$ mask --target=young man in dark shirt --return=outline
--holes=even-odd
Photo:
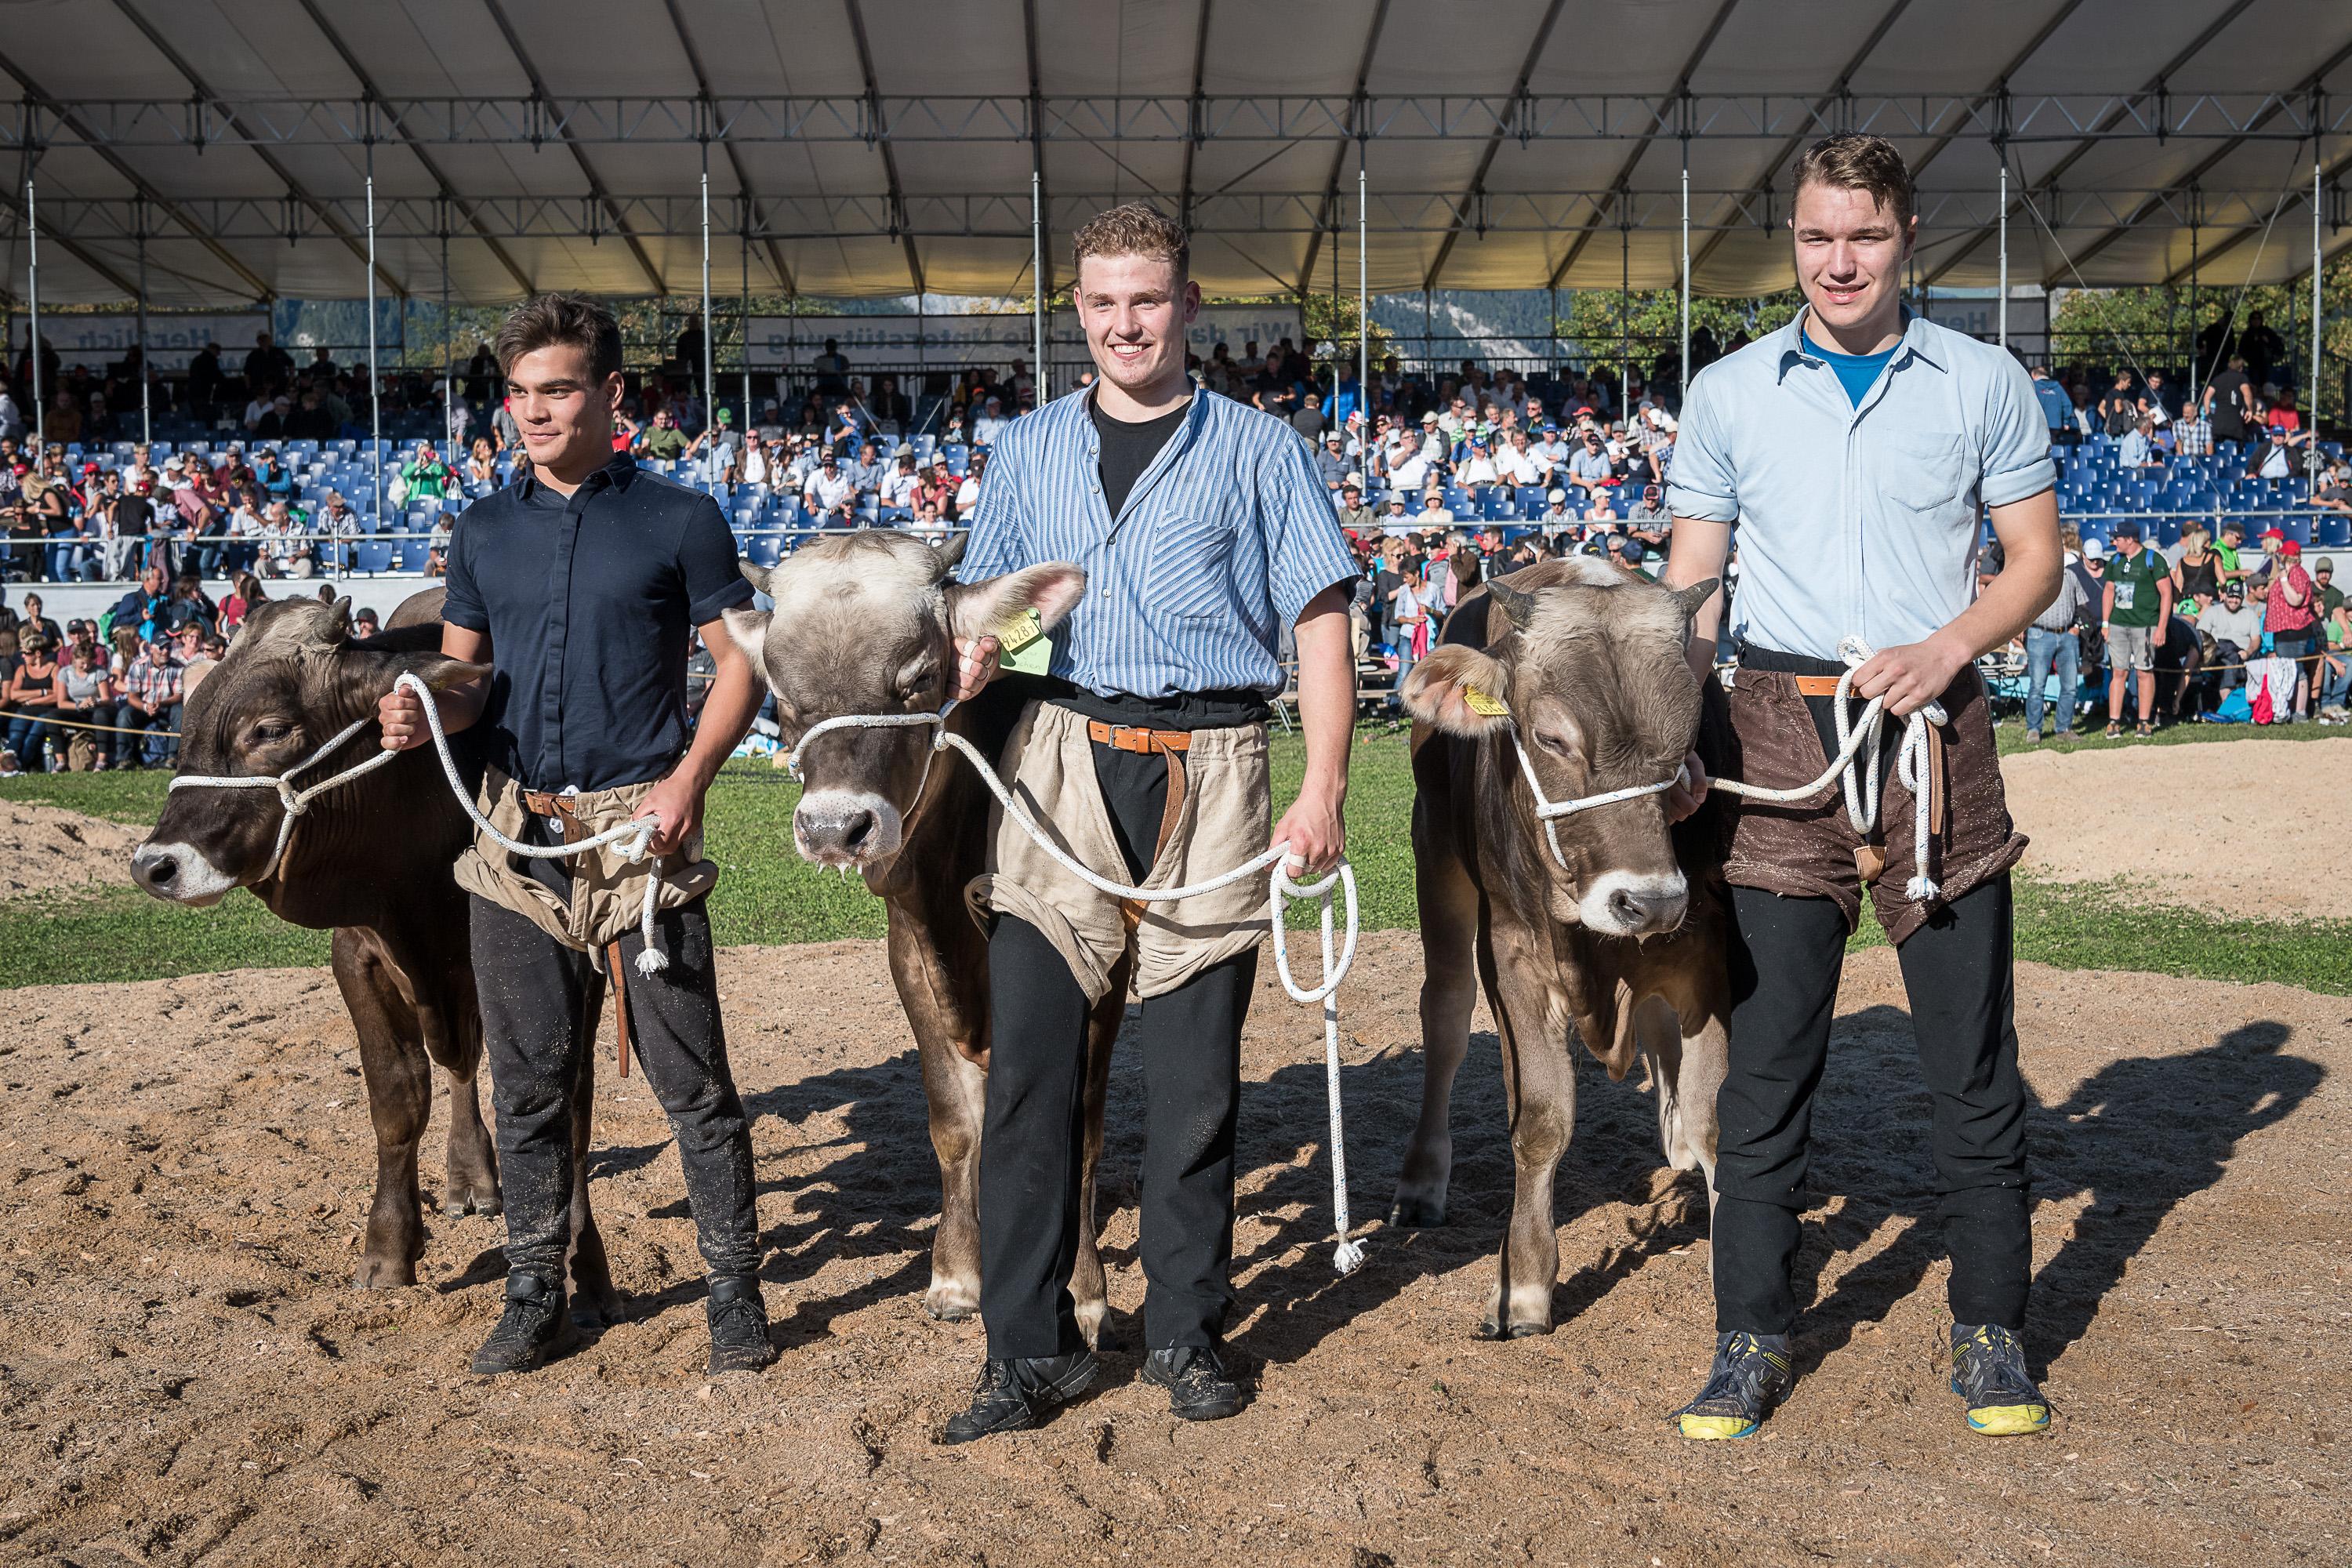
[[[709,497],[641,470],[610,441],[622,382],[620,333],[612,314],[589,300],[551,294],[517,309],[499,333],[499,360],[533,470],[523,481],[475,503],[457,521],[449,553],[443,652],[485,668],[481,678],[438,694],[445,728],[488,730],[487,815],[529,843],[567,843],[625,821],[651,821],[661,910],[650,945],[636,929],[646,875],[608,847],[588,859],[516,858],[485,839],[459,860],[494,1092],[509,1241],[506,1315],[472,1361],[481,1374],[533,1370],[570,1335],[564,1283],[577,1185],[586,1177],[576,1128],[593,1088],[592,1050],[605,983],[616,988],[616,1023],[671,1121],[702,1255],[710,1269],[711,1371],[758,1370],[773,1360],[756,1273],[760,1258],[749,1130],[725,1055],[705,896],[718,872],[698,856],[704,793],[759,707],[752,671],[719,617],[752,596],[724,521]],[[380,704],[384,746],[397,751],[430,742],[420,700],[402,688]],[[698,728],[687,728],[688,628],[698,628],[717,667]],[[575,1266],[584,1286],[603,1294],[610,1285]]]

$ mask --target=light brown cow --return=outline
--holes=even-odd
[[[968,1319],[979,1307],[977,1187],[989,1051],[987,943],[964,903],[964,886],[982,870],[991,797],[961,756],[933,752],[930,727],[832,731],[809,743],[802,763],[805,789],[793,816],[794,847],[813,863],[857,871],[887,907],[891,974],[918,1044],[943,1195],[925,1310],[940,1320]],[[746,565],[743,573],[775,602],[773,612],[729,610],[726,623],[774,691],[785,745],[820,721],[842,715],[935,712],[944,704],[954,663],[950,637],[989,632],[1032,608],[1049,632],[1078,601],[1086,576],[1074,565],[1047,563],[968,586],[950,581],[962,541],[937,550],[909,533],[877,529],[824,538],[801,549],[772,571]],[[1090,1019],[1080,1243],[1071,1284],[1081,1330],[1097,1342],[1105,1309],[1105,1279],[1094,1242],[1093,1195],[1111,1041],[1121,1021],[1127,982],[1121,972]],[[950,726],[992,756],[1018,717],[1024,696],[1016,681],[1002,680],[950,714]]]
[[[1417,790],[1412,827],[1425,973],[1420,1002],[1426,1077],[1421,1114],[1401,1173],[1391,1224],[1443,1224],[1451,1163],[1448,1098],[1467,1045],[1475,976],[1483,983],[1501,1038],[1517,1184],[1484,1336],[1517,1336],[1549,1331],[1558,1262],[1552,1184],[1575,1125],[1575,1037],[1621,1079],[1639,1051],[1649,1058],[1665,1160],[1676,1170],[1702,1169],[1711,1188],[1716,1149],[1715,1096],[1726,1070],[1727,1002],[1719,808],[1712,805],[1670,831],[1661,795],[1649,795],[1559,818],[1557,862],[1514,749],[1522,745],[1547,797],[1559,803],[1672,777],[1700,732],[1704,700],[1711,737],[1723,711],[1720,689],[1692,676],[1682,654],[1688,616],[1715,584],[1674,594],[1596,562],[1543,563],[1494,582],[1464,602],[1446,624],[1442,645],[1412,670],[1402,697],[1416,721],[1412,742]]]

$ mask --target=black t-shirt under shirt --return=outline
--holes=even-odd
[[[1125,422],[1106,415],[1096,402],[1088,405],[1100,439],[1100,476],[1110,516],[1117,518],[1137,481],[1180,427],[1191,410],[1190,400],[1166,414],[1140,423]]]

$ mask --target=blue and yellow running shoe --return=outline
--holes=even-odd
[[[1968,1426],[1976,1433],[1996,1436],[2022,1435],[2046,1430],[2050,1421],[2049,1405],[2028,1373],[2023,1347],[2014,1332],[1999,1325],[1970,1325],[1955,1323],[1951,1326],[1952,1390],[1966,1401]]]
[[[1788,1336],[1734,1331],[1719,1334],[1713,1364],[1706,1384],[1694,1401],[1674,1413],[1673,1420],[1681,1436],[1701,1440],[1738,1439],[1753,1436],[1770,1411],[1786,1396],[1793,1382]]]

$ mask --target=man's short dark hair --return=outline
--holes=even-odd
[[[548,347],[567,346],[578,348],[588,361],[590,380],[600,383],[623,370],[622,340],[617,321],[609,310],[596,301],[577,295],[557,292],[536,297],[513,309],[503,321],[495,338],[495,351],[502,377],[510,374],[514,363],[524,355]]]
[[[1907,228],[1914,212],[1911,175],[1898,149],[1886,138],[1858,132],[1843,132],[1821,139],[1810,146],[1796,163],[1791,195],[1814,183],[1868,193],[1890,212],[1899,230]]]

